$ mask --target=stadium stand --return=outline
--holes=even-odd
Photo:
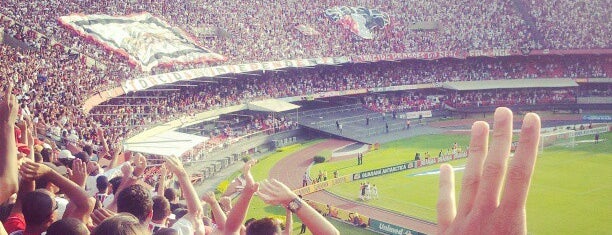
[[[117,1],[103,0],[29,1],[7,0],[0,2],[0,88],[14,88],[3,94],[3,111],[0,116],[11,125],[2,126],[2,133],[9,137],[0,140],[2,176],[0,201],[4,202],[17,188],[17,170],[21,171],[24,181],[16,203],[23,204],[24,194],[41,204],[39,208],[21,206],[2,222],[9,233],[21,230],[41,234],[50,224],[37,226],[28,213],[41,208],[53,215],[54,207],[67,207],[54,200],[56,191],[51,194],[30,190],[32,183],[43,177],[60,188],[76,209],[63,215],[86,223],[94,234],[113,227],[113,218],[141,229],[148,227],[153,231],[157,225],[142,223],[149,210],[155,212],[158,203],[178,206],[172,197],[151,199],[149,191],[171,171],[186,201],[187,216],[177,219],[174,228],[188,234],[204,228],[200,221],[189,219],[202,215],[200,201],[191,181],[201,181],[203,175],[188,175],[181,164],[200,159],[200,153],[219,151],[247,136],[257,133],[268,136],[298,128],[298,124],[348,138],[367,138],[406,128],[406,122],[395,117],[399,113],[480,107],[595,103],[609,104],[612,58],[607,50],[611,44],[606,0],[576,2],[556,0],[544,5],[541,0],[491,1],[443,1],[439,0],[389,1],[313,1],[308,4],[298,1],[278,2],[265,0],[237,3],[229,1]],[[208,63],[189,63],[155,67],[150,72],[141,70],[120,53],[114,52],[77,33],[59,21],[59,17],[74,14],[130,15],[146,11],[185,31],[204,47],[225,56],[227,60]],[[223,114],[215,124],[195,123],[196,134],[210,138],[208,142],[196,146],[178,158],[170,157],[164,162],[151,155],[148,168],[145,156],[121,152],[123,141],[153,127],[208,111],[247,104],[253,101],[276,98],[308,101],[317,94],[325,98],[350,95],[354,102],[340,110],[336,107],[299,114],[274,114],[242,111]],[[337,57],[422,52],[450,52],[463,53],[460,59],[437,57],[433,60],[409,60],[350,63],[334,66],[266,71],[173,83],[108,99],[90,110],[84,108],[85,100],[111,89],[117,89],[127,80],[138,77],[209,66],[303,58]],[[370,7],[389,16],[388,25],[373,29],[373,39],[365,39],[330,19],[325,11],[340,5]],[[473,91],[448,91],[441,86],[446,82],[526,79],[537,80],[568,77],[581,84],[576,88],[532,88]],[[237,232],[244,219],[245,204],[226,216],[214,210],[218,230]],[[307,215],[299,215],[309,226],[338,233],[310,207]],[[269,197],[294,196],[286,186],[275,182],[262,182],[261,187]],[[257,188],[252,179],[249,162],[243,170],[245,184],[239,202],[248,202]],[[94,191],[100,203],[110,210],[99,209],[94,212],[86,191]],[[476,51],[512,52],[485,57]],[[69,180],[55,171],[66,172],[66,167],[73,169]],[[22,161],[21,170],[10,155],[18,155]],[[34,152],[41,153],[43,161],[34,163]],[[152,185],[139,187],[135,182],[141,179]],[[158,195],[165,195],[163,183],[159,184]],[[20,153],[14,153],[12,144],[19,146]],[[17,107],[7,103],[14,96]],[[324,121],[313,121],[325,115]],[[72,222],[59,219],[59,224]],[[206,199],[214,204],[214,196]],[[168,214],[156,222],[164,222]],[[18,132],[13,128],[18,120]]]

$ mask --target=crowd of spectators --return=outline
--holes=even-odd
[[[234,105],[259,99],[298,96],[305,96],[322,92],[350,90],[406,85],[440,83],[450,81],[471,81],[505,79],[538,78],[560,78],[607,77],[610,72],[610,59],[604,56],[587,57],[577,56],[555,57],[539,56],[539,57],[480,58],[460,60],[418,61],[406,61],[397,63],[387,62],[365,65],[361,64],[336,67],[324,67],[317,69],[281,72],[267,72],[260,76],[240,75],[233,79],[218,80],[214,83],[192,83],[186,87],[178,87],[168,86],[164,88],[180,89],[180,91],[148,91],[136,93],[133,96],[150,98],[115,99],[105,104],[110,106],[95,107],[92,111],[104,126],[125,127],[126,133],[137,127],[178,118],[182,115]],[[437,108],[435,104],[424,103],[421,108]],[[408,104],[412,110],[415,104]],[[123,105],[118,107],[111,105]]]
[[[577,99],[576,90],[575,88],[558,88],[556,89],[524,89],[500,91],[490,91],[492,90],[458,92],[454,94],[450,94],[449,97],[445,103],[450,106],[456,108],[482,107],[491,106],[495,107],[500,106],[531,105],[542,105],[565,104],[575,104]]]
[[[528,27],[525,19],[513,2],[488,0],[484,2],[463,1],[459,2],[417,0],[409,2],[372,0],[366,1],[314,1],[307,4],[296,2],[286,2],[282,4],[269,0],[237,4],[224,1],[200,2],[174,2],[141,0],[124,2],[106,0],[98,1],[28,1],[8,0],[1,3],[0,12],[32,30],[21,30],[22,26],[6,27],[10,35],[29,41],[33,30],[47,36],[44,42],[34,42],[30,44],[40,46],[51,41],[59,42],[104,64],[130,71],[134,75],[138,71],[131,71],[123,57],[112,54],[60,25],[58,17],[77,13],[88,14],[126,15],[146,11],[193,34],[201,44],[229,58],[228,63],[250,62],[300,58],[425,51],[438,51],[505,48],[510,49],[606,48],[610,43],[606,21],[605,1],[578,2],[574,3],[564,0],[555,1],[551,4],[535,0],[527,2],[529,12],[536,20],[535,33]],[[351,6],[361,6],[378,9],[390,15],[390,25],[377,31],[373,40],[364,40],[325,17],[324,10],[340,5]],[[414,23],[435,22],[438,28],[434,30],[415,30]],[[319,35],[305,35],[295,28],[301,25],[312,28],[320,33]],[[544,42],[537,40],[533,35],[540,33],[544,35]],[[185,68],[179,64],[176,69]],[[157,72],[166,71],[161,67]]]
[[[368,95],[361,98],[363,106],[371,110],[378,112],[390,113],[401,112],[409,112],[433,110],[441,108],[441,104],[445,96],[443,95],[429,95],[419,92],[400,92],[398,93],[387,93]]]
[[[175,25],[184,25],[210,47],[230,57],[230,63],[302,57],[390,52],[445,50],[463,48],[474,49],[514,47],[518,45],[529,45],[530,36],[511,4],[492,1],[485,5],[475,6],[469,2],[452,6],[440,1],[423,1],[410,3],[372,1],[367,4],[390,14],[392,25],[380,32],[375,40],[357,40],[356,36],[334,24],[321,13],[327,8],[339,4],[335,2],[314,2],[304,9],[305,5],[297,3],[277,4],[264,1],[253,2],[251,7],[238,7],[233,4],[220,1],[198,5],[191,2],[168,4],[164,2],[149,2],[67,1],[3,1],[0,10],[3,30],[7,35],[27,43],[34,50],[18,50],[2,45],[0,51],[0,57],[11,65],[0,67],[0,77],[13,80],[19,87],[19,96],[25,109],[48,110],[35,118],[39,127],[46,130],[46,135],[56,140],[71,139],[101,145],[95,138],[96,128],[102,125],[110,141],[135,134],[153,124],[176,118],[181,115],[233,105],[256,99],[304,95],[320,92],[436,82],[518,78],[564,77],[608,77],[611,60],[605,56],[542,56],[538,57],[478,58],[464,60],[408,61],[397,63],[378,63],[366,66],[360,64],[284,73],[266,73],[260,78],[245,76],[232,80],[180,88],[180,92],[145,92],[146,96],[161,96],[157,99],[115,99],[95,109],[92,116],[84,116],[78,108],[86,97],[141,73],[127,65],[124,57],[109,53],[58,24],[57,17],[77,12],[85,14],[103,13],[117,15],[147,11]],[[413,22],[434,21],[450,18],[458,20],[441,24],[440,30],[433,32],[407,29]],[[308,25],[321,32],[321,36],[305,36],[293,28],[297,24]],[[212,38],[199,33],[202,29],[215,27],[225,32],[225,36]],[[84,56],[91,57],[104,66],[85,66]],[[271,7],[277,9],[283,15],[272,15]],[[78,56],[66,48],[72,48],[84,55]],[[301,21],[287,22],[286,15]],[[587,48],[593,44],[576,44]],[[255,19],[266,20],[266,25]],[[207,9],[200,11],[189,11],[192,9]],[[415,37],[404,37],[408,33]],[[415,14],[404,14],[409,11]]]
[[[168,171],[176,176],[187,203],[184,211],[175,212],[175,219],[168,219],[171,213],[155,203],[174,205],[177,197],[152,198],[149,191],[155,185],[140,183],[148,161],[136,154],[129,159],[132,164],[117,164],[122,139],[157,123],[202,111],[239,104],[257,99],[307,95],[322,92],[456,81],[560,77],[609,77],[612,62],[608,56],[556,56],[489,58],[454,60],[386,62],[283,72],[269,72],[256,76],[244,75],[231,79],[182,87],[170,86],[167,91],[147,91],[134,94],[157,98],[122,98],[112,100],[96,108],[88,116],[79,108],[88,96],[143,73],[129,66],[125,58],[109,52],[59,25],[57,17],[74,13],[122,15],[147,11],[194,34],[203,45],[229,58],[229,63],[237,63],[284,59],[400,52],[504,48],[601,48],[610,45],[605,24],[584,28],[584,22],[606,16],[605,7],[599,8],[600,2],[578,3],[577,11],[589,11],[589,17],[559,17],[575,10],[551,8],[534,0],[531,6],[538,28],[545,36],[546,42],[536,41],[511,2],[488,1],[482,2],[463,1],[450,4],[441,0],[408,2],[371,0],[364,2],[317,1],[306,4],[294,1],[281,4],[269,0],[240,3],[215,1],[204,4],[191,1],[83,1],[27,1],[9,0],[0,2],[0,27],[6,35],[24,43],[31,49],[19,49],[0,44],[0,86],[5,87],[2,99],[0,153],[1,203],[17,190],[17,170],[22,174],[19,190],[8,218],[0,218],[8,232],[23,230],[28,234],[65,234],[68,228],[91,230],[95,234],[115,234],[119,228],[143,231],[170,225],[185,234],[207,230],[239,232],[250,199],[257,190],[267,203],[286,205],[296,197],[287,187],[276,181],[255,183],[249,173],[251,163],[246,164],[243,174],[247,182],[235,208],[226,215],[218,211],[214,197],[206,196],[204,200],[212,206],[216,226],[203,226],[201,204],[179,160],[168,157],[163,168],[152,168],[146,175],[160,174],[159,179],[165,179]],[[446,100],[450,106],[461,106],[572,103],[577,98],[573,90],[521,90],[500,92],[469,92],[452,95]],[[363,40],[324,17],[323,10],[339,4],[377,8],[391,16],[391,25],[375,33],[375,40]],[[297,125],[287,118],[262,115],[245,122],[240,120],[235,125],[221,126],[211,136],[220,143],[275,126],[281,130]],[[418,93],[392,97],[370,96],[368,104],[380,111],[437,108],[436,104]],[[311,207],[301,212],[309,228],[336,233]],[[437,22],[440,28],[431,31],[410,29],[412,24],[425,21]],[[320,36],[305,35],[294,28],[299,25],[306,25],[320,32]],[[62,207],[64,219],[56,221],[54,207]],[[165,194],[163,181],[158,187],[158,194]],[[87,58],[92,58],[98,66],[87,65]],[[589,29],[601,29],[599,33],[589,34]],[[106,169],[101,164],[101,159],[107,159]],[[568,3],[556,0],[555,6]],[[567,33],[578,26],[577,33]],[[13,130],[18,121],[19,133]],[[66,196],[58,196],[59,188]],[[18,146],[19,154],[11,146]],[[159,68],[155,73],[167,71]]]
[[[256,182],[251,173],[251,167],[258,162],[250,159],[242,168],[241,184],[235,184],[236,189],[229,190],[238,194],[237,199],[222,198],[218,200],[213,192],[204,193],[200,198],[180,160],[174,156],[166,156],[161,167],[148,171],[156,173],[159,180],[156,185],[148,185],[144,177],[149,161],[141,154],[131,154],[129,161],[118,164],[119,151],[112,152],[105,146],[105,152],[111,159],[108,165],[101,165],[92,158],[92,149],[88,149],[73,156],[70,152],[62,153],[56,158],[49,149],[55,148],[38,136],[31,114],[23,112],[14,93],[13,83],[9,82],[1,92],[0,101],[0,189],[0,211],[5,212],[0,215],[0,234],[39,234],[56,235],[60,234],[97,235],[122,234],[128,235],[157,234],[233,234],[260,235],[291,234],[294,213],[311,232],[318,235],[339,234],[338,230],[316,210],[284,184],[274,179]],[[455,210],[453,200],[448,206],[443,203],[453,199],[454,186],[445,182],[452,182],[453,177],[451,165],[442,165],[441,172],[439,204],[438,214],[452,220],[439,226],[439,231],[459,231],[470,225],[494,218],[496,227],[486,229],[495,234],[508,234],[519,229],[514,221],[524,221],[525,213],[512,213],[525,210],[525,201],[507,201],[515,198],[502,198],[502,202],[514,207],[509,209],[493,207],[493,216],[472,219],[467,215],[461,215],[472,221],[455,220],[447,216]],[[539,117],[534,113],[526,114],[523,130],[530,136],[521,136],[521,147],[532,154],[518,153],[510,165],[527,162],[526,169],[533,169],[538,145],[540,129]],[[284,206],[286,214],[284,231],[279,220],[269,218],[245,220],[254,194],[267,204],[275,206]],[[496,123],[503,119],[500,135],[511,137],[512,112],[508,109],[501,108],[496,111]],[[519,191],[527,193],[529,182],[516,184],[507,183],[511,195]],[[491,154],[503,154],[503,148],[510,147],[512,138],[499,144],[499,138],[493,138],[493,145],[502,145],[502,149]],[[474,133],[485,133],[482,127],[489,128],[482,122],[475,122]],[[486,143],[487,133],[472,142]],[[526,224],[519,225],[522,234],[526,234]],[[180,203],[177,188],[179,188],[185,203]],[[520,173],[511,167],[508,174],[514,175]],[[475,196],[490,194],[485,189]],[[503,210],[504,216],[492,217]],[[98,132],[99,138],[104,139],[104,132]],[[204,207],[206,203],[210,208],[210,214]],[[474,155],[481,156],[477,148]],[[492,187],[502,187],[500,182]],[[496,199],[500,195],[490,195]],[[466,174],[475,174],[473,170]]]
[[[94,109],[90,115],[86,115],[78,108],[91,90],[103,83],[102,72],[85,66],[77,59],[72,59],[56,50],[18,50],[3,44],[0,48],[0,58],[7,63],[0,67],[0,77],[5,78],[0,83],[4,84],[10,80],[19,86],[15,92],[25,110],[43,110],[34,117],[42,134],[54,140],[75,143],[102,145],[96,137],[97,128],[102,127],[108,137],[108,144],[134,134],[155,124],[208,110],[235,105],[258,99],[308,95],[321,92],[349,90],[414,84],[495,79],[564,77],[607,77],[610,72],[610,59],[605,56],[555,56],[488,58],[476,58],[464,60],[410,61],[347,65],[339,67],[323,67],[316,69],[281,72],[267,72],[259,76],[241,75],[233,79],[219,79],[210,83],[190,83],[190,85],[161,87],[166,91],[147,91],[112,100]],[[219,143],[225,142],[219,138]]]
[[[268,113],[248,113],[240,112],[229,115],[223,115],[218,119],[213,121],[200,123],[190,127],[185,128],[186,131],[195,131],[199,135],[205,136],[210,138],[206,143],[195,148],[182,156],[185,161],[200,160],[198,155],[208,153],[220,149],[226,148],[239,141],[250,138],[256,134],[263,134],[268,135],[297,128],[298,123],[292,118],[282,114],[273,115]]]
[[[604,0],[582,1],[558,0],[522,0],[529,7],[529,12],[535,20],[535,24],[546,40],[543,45],[546,48],[571,49],[600,48],[609,48],[611,44],[609,36],[612,24],[609,20],[610,16],[610,12],[606,10],[610,3]]]
[[[173,156],[165,157],[161,166],[148,167],[148,159],[139,154],[130,155],[129,161],[119,164],[119,151],[113,151],[109,164],[101,165],[92,158],[93,152],[89,149],[74,155],[69,152],[54,156],[51,144],[38,136],[31,114],[23,113],[14,91],[13,83],[9,82],[1,91],[0,102],[0,208],[0,234],[37,234],[60,235],[70,234],[87,235],[91,234],[98,235],[122,234],[131,235],[156,234],[271,234],[281,233],[280,222],[254,219],[243,225],[251,199],[255,193],[268,204],[286,206],[286,228],[289,234],[292,230],[292,217],[294,213],[316,234],[339,234],[338,230],[314,209],[304,202],[285,185],[275,180],[255,182],[249,170],[257,161],[249,161],[244,165],[241,178],[245,182],[239,190],[239,195],[235,202],[222,198],[223,204],[219,203],[213,192],[204,193],[201,200],[180,160]],[[149,184],[152,173],[159,181],[155,184]],[[179,203],[179,188],[185,203]],[[208,204],[211,212],[206,211],[202,204]],[[104,133],[100,132],[99,137],[104,139]],[[110,154],[110,150],[106,147],[105,153]],[[99,151],[99,157],[106,157]],[[297,208],[291,203],[298,203]]]

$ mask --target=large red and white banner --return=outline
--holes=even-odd
[[[86,15],[76,14],[60,17],[60,21],[63,25],[76,31],[81,35],[92,39],[106,48],[128,57],[130,62],[138,66],[145,71],[149,71],[154,67],[161,65],[171,65],[175,63],[196,63],[227,60],[226,58],[200,46],[184,31],[174,27],[148,13],[142,13],[134,15],[122,16],[96,15]]]
[[[390,19],[389,15],[379,10],[361,7],[336,6],[325,10],[325,15],[331,20],[341,25],[360,37],[366,39],[374,39],[374,30],[384,28],[390,23]]]

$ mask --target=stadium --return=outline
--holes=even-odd
[[[486,1],[279,1],[109,1],[35,1],[3,0],[0,4],[0,156],[0,234],[281,234],[607,234],[611,230],[610,215],[612,146],[609,142],[612,118],[612,23],[607,1],[532,0]],[[525,199],[509,211],[510,195]],[[512,182],[523,182],[520,194],[513,194]],[[470,182],[475,173],[480,181]]]

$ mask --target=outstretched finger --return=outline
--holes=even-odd
[[[529,113],[524,118],[517,149],[508,169],[508,174],[505,185],[502,201],[500,205],[509,210],[520,209],[524,209],[530,184],[531,178],[533,173],[537,155],[540,133],[541,124],[539,116],[533,113]]]
[[[480,121],[474,123],[472,127],[471,138],[469,149],[469,154],[462,181],[461,191],[458,203],[458,211],[459,215],[463,216],[467,214],[471,211],[474,200],[475,200],[482,174],[483,165],[486,157],[488,146],[489,125],[485,122]]]
[[[505,174],[507,162],[506,161],[509,155],[512,140],[513,116],[512,112],[509,108],[501,107],[496,109],[494,116],[494,127],[492,136],[492,142],[490,147],[483,167],[483,171],[474,207],[474,209],[484,211],[485,213],[493,211],[499,204],[499,200],[503,178]]]
[[[456,214],[455,199],[454,180],[454,174],[452,166],[447,164],[443,164],[440,168],[440,172],[439,193],[437,205],[438,225],[439,233],[445,231],[455,218]]]
[[[7,101],[10,99],[8,98],[12,96],[13,84],[13,82],[9,81],[7,85],[7,89],[5,91],[4,97]]]

